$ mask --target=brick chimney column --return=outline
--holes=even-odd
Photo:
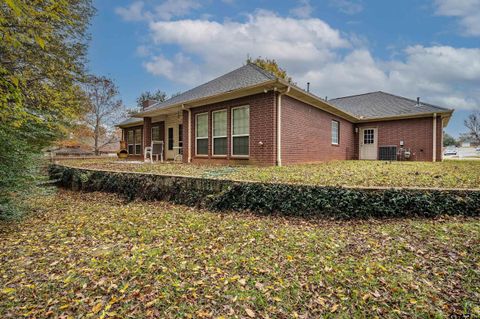
[[[152,106],[152,105],[157,103],[157,101],[155,100],[147,99],[142,102],[142,109],[144,110],[149,107]]]
[[[147,147],[151,146],[152,136],[151,137],[152,118],[150,117],[144,117],[143,120],[144,120],[143,125],[143,148],[142,153],[145,160],[145,154],[144,150],[146,146]]]

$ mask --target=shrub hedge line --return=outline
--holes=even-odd
[[[412,189],[353,189],[349,188],[244,182],[186,177],[163,176],[159,175],[97,171],[54,165],[50,165],[49,170],[50,179],[56,179],[58,185],[76,190],[109,192],[120,194],[128,200],[138,199],[149,200],[167,200],[174,203],[225,211],[242,211],[246,210],[264,214],[278,213],[283,215],[292,216],[345,219],[358,218],[432,217],[446,215],[480,216],[480,191],[472,190],[434,190]]]

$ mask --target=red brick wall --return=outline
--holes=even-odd
[[[324,111],[292,98],[284,95],[282,98],[282,108],[281,112],[282,122],[281,140],[282,148],[282,164],[287,164],[337,160],[353,159],[354,155],[354,125],[347,121]],[[339,145],[331,145],[331,131],[332,119],[340,122]]]
[[[437,144],[436,151],[436,161],[442,161],[443,157],[443,125],[441,117],[439,117],[441,116],[437,117],[437,129],[436,134],[437,132],[436,143]]]
[[[400,148],[400,141],[404,141],[404,147],[410,149],[413,154],[411,160],[416,161],[432,161],[433,157],[433,117],[420,118],[378,122],[364,123],[356,125],[359,127],[374,127],[378,129],[378,147],[382,146],[395,145]],[[437,119],[437,161],[441,161],[442,155],[442,126],[440,116]],[[359,135],[357,132],[355,140],[355,158],[359,157]]]
[[[275,165],[276,154],[275,125],[276,118],[275,99],[275,93],[269,92],[203,106],[192,109],[191,128],[192,135],[191,140],[192,145],[188,146],[188,133],[186,129],[188,126],[188,112],[184,111],[184,154],[185,162],[188,158],[188,150],[192,155],[192,163],[198,163],[221,164],[245,164],[268,165]],[[234,107],[243,106],[250,105],[250,154],[248,158],[240,158],[231,156],[231,109]],[[227,156],[212,156],[212,111],[221,110],[226,108],[228,121],[227,128],[228,133],[227,142]],[[195,120],[196,114],[208,112],[209,116],[209,130],[208,156],[195,156]]]

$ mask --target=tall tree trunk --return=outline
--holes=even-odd
[[[98,118],[97,120],[94,132],[94,151],[96,156],[100,155],[99,154],[99,149],[98,145],[99,135],[100,134],[99,130],[99,126],[100,124]]]

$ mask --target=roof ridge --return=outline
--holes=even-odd
[[[394,94],[387,92],[379,91],[377,92],[392,96],[398,98],[400,98],[407,101],[412,102],[415,104],[417,103],[417,101],[412,99]],[[450,110],[447,108],[441,107],[433,104],[427,103],[420,101],[420,104],[432,107],[438,108],[444,110]]]
[[[369,92],[357,94],[344,96],[331,99],[328,100],[331,101],[339,99],[355,97],[360,96],[371,94],[378,93],[385,93],[381,91],[371,91],[373,92]]]
[[[331,101],[347,98],[349,98],[361,96],[378,93],[391,96],[397,98],[403,99],[403,100],[411,102],[416,105],[417,101],[409,98],[398,95],[383,91],[374,91],[372,92],[368,92],[366,93],[353,95],[335,98],[330,100]],[[450,110],[450,109],[442,107],[432,104],[420,101],[421,105],[429,106],[443,110]]]

